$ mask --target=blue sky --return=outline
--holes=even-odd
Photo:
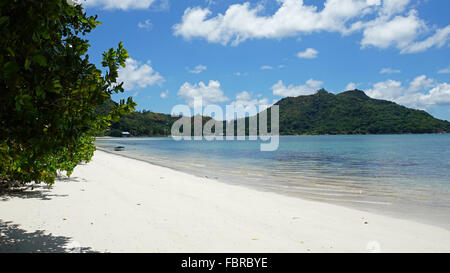
[[[125,82],[126,92],[113,98],[133,96],[138,105],[137,110],[145,109],[169,114],[175,104],[191,104],[194,96],[202,95],[205,102],[220,105],[232,104],[246,106],[256,104],[270,104],[286,96],[292,96],[312,94],[320,87],[334,93],[356,88],[363,90],[371,97],[391,100],[406,106],[426,110],[437,118],[450,120],[450,20],[448,16],[450,1],[414,0],[265,0],[253,1],[211,0],[188,0],[184,1],[160,0],[88,0],[82,2],[90,16],[97,13],[102,24],[88,36],[92,46],[89,51],[92,60],[100,66],[101,53],[123,41],[131,57],[126,68],[121,70],[119,79]]]

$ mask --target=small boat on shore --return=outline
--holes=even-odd
[[[116,146],[118,147],[114,147],[114,151],[122,151],[126,148],[123,146]]]

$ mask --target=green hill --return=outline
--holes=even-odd
[[[336,95],[322,89],[313,95],[283,98],[274,105],[279,105],[280,123],[280,135],[316,134],[395,134],[438,133],[450,133],[450,122],[434,118],[425,111],[412,109],[402,106],[390,101],[373,99],[367,96],[363,91],[355,90],[343,92]],[[170,134],[172,124],[179,118],[164,114],[147,111],[133,113],[112,124],[110,130],[104,133],[111,136],[120,136],[122,131],[128,131],[134,136],[165,136]],[[104,107],[110,107],[106,104],[98,109],[100,113]],[[204,116],[203,123],[211,118]]]
[[[418,133],[450,133],[450,122],[436,119],[424,111],[412,109],[405,107],[389,101],[373,99],[367,96],[363,91],[355,90],[343,92],[336,95],[321,89],[314,95],[284,98],[275,104],[279,105],[280,117],[280,134],[286,135],[307,134],[395,134]]]

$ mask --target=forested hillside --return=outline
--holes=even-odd
[[[367,96],[363,91],[355,90],[343,92],[336,95],[322,89],[313,95],[283,98],[274,105],[279,105],[280,121],[280,135],[316,134],[391,134],[424,133],[450,133],[450,122],[434,118],[425,111],[408,108],[389,101],[373,99]],[[156,113],[147,111],[133,113],[112,124],[110,130],[105,133],[111,136],[120,136],[122,131],[127,131],[136,136],[160,136],[169,135],[172,125],[178,118],[165,114]],[[210,119],[204,117],[204,121]],[[109,108],[105,105],[101,107]]]

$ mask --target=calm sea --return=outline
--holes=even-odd
[[[120,138],[98,139],[95,144],[101,149],[113,152],[113,147],[120,145],[125,146],[126,150],[117,153],[197,175],[219,180],[223,182],[247,186],[266,191],[272,191],[284,194],[359,208],[360,209],[436,224],[450,229],[450,134],[440,135],[369,135],[347,136],[281,136],[278,150],[274,152],[261,152],[259,141],[176,141],[171,138]]]

